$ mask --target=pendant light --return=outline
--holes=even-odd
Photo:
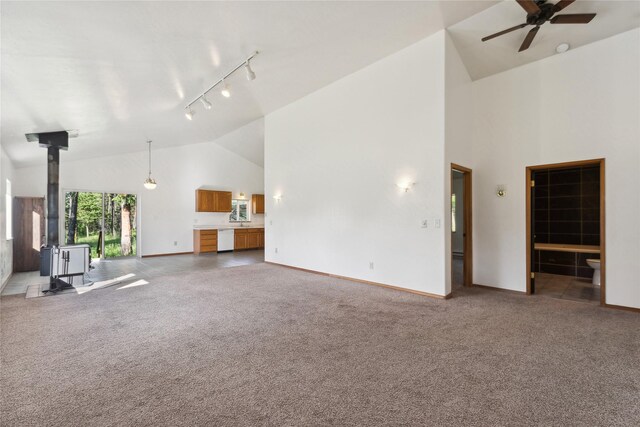
[[[144,187],[149,190],[154,190],[157,186],[156,182],[151,176],[151,139],[146,142],[148,143],[149,157],[149,170],[148,177],[145,181],[144,183]]]

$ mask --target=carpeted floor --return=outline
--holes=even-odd
[[[478,289],[464,289],[446,301],[311,274],[265,264],[259,264],[147,280],[150,284],[122,289],[115,286],[80,295],[71,294],[25,300],[24,295],[1,297],[1,373],[2,425],[247,425],[369,425],[575,425],[640,425],[640,315],[574,302]]]

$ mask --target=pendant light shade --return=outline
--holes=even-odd
[[[157,183],[156,182],[151,176],[151,140],[147,141],[148,145],[149,159],[149,168],[148,177],[145,181],[144,183],[144,187],[149,190],[153,190],[157,187]]]

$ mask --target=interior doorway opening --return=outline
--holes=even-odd
[[[451,282],[452,292],[463,287],[473,286],[472,208],[472,170],[463,166],[452,164],[451,169]]]
[[[563,163],[532,166],[526,168],[527,256],[527,293],[606,305],[605,296],[605,182],[604,159],[597,159]]]
[[[64,238],[60,240],[67,244],[88,244],[91,249],[91,258],[98,259],[137,256],[137,196],[132,194],[73,191],[66,191],[64,202]]]

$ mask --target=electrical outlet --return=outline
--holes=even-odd
[[[174,246],[177,246],[178,242],[176,241],[174,241]]]
[[[275,249],[275,253],[278,253],[278,249],[277,246]]]
[[[441,220],[440,219],[436,219],[435,222],[435,228],[440,228],[441,224]]]
[[[372,270],[374,269],[374,264],[375,263],[371,262],[369,264],[369,269]]]
[[[421,225],[422,228],[428,228],[428,220],[422,220]]]
[[[269,222],[269,225],[273,225],[273,221],[271,219]]]

